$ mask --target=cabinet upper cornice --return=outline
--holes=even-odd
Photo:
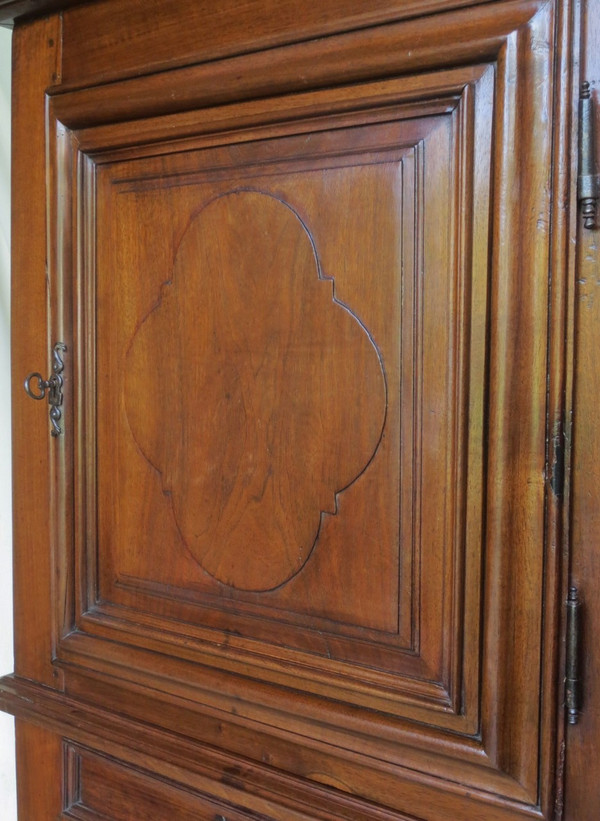
[[[105,47],[108,28],[123,27],[138,37],[149,35],[149,40],[159,39],[176,19],[185,19],[190,31],[197,37],[200,33],[197,27],[201,26],[201,39],[206,44],[229,46],[234,42],[252,43],[252,50],[264,43],[265,47],[346,30],[357,29],[436,12],[481,4],[490,0],[373,0],[366,5],[352,0],[324,0],[318,3],[299,3],[295,0],[252,0],[242,3],[237,0],[222,0],[217,4],[209,0],[77,0],[0,0],[0,25],[8,26],[25,19],[68,10],[74,26],[86,25],[89,45],[92,52]],[[183,41],[182,50],[187,48]]]

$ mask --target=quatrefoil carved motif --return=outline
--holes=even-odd
[[[229,192],[210,201],[191,220],[177,249],[172,276],[163,285],[158,303],[140,324],[128,350],[125,401],[130,426],[139,448],[159,473],[184,544],[203,568],[220,582],[242,590],[265,591],[282,585],[300,571],[314,548],[323,516],[336,514],[336,496],[359,477],[372,459],[382,435],[386,404],[385,380],[379,356],[370,335],[349,308],[335,299],[333,279],[321,273],[314,242],[302,220],[288,204],[264,192],[244,190]],[[152,410],[140,399],[151,372],[158,389],[150,398]],[[165,357],[165,343],[178,355]]]

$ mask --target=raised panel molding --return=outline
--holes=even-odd
[[[109,162],[94,151],[94,162],[64,159],[81,170],[82,225],[97,224],[92,242],[80,231],[82,327],[114,340],[100,353],[83,342],[87,417],[80,417],[88,474],[78,520],[100,521],[100,531],[82,531],[73,578],[87,577],[77,624],[89,635],[106,636],[119,621],[146,646],[171,635],[175,654],[182,653],[176,625],[185,620],[188,650],[195,646],[200,661],[264,675],[297,676],[295,686],[337,697],[345,681],[350,702],[370,704],[377,698],[382,710],[426,717],[419,701],[435,709],[437,721],[472,733],[477,726],[478,618],[466,633],[460,607],[478,597],[482,509],[467,523],[465,511],[466,486],[481,486],[485,337],[470,339],[472,301],[485,313],[489,255],[472,250],[473,230],[485,230],[490,175],[485,170],[491,135],[482,113],[492,101],[492,71],[482,67],[462,71],[463,93],[457,89],[458,72],[450,73],[447,95],[430,104],[424,117],[419,104],[402,104],[406,84],[397,80],[391,121],[382,123],[377,106],[371,116],[364,97],[370,86],[354,91],[362,113],[339,124],[334,111],[330,131],[325,118],[310,142],[278,124],[258,142],[251,131],[243,142],[201,143],[164,161],[141,158]],[[163,343],[178,331],[157,331],[152,355],[141,349],[139,374],[132,377],[130,362],[141,331],[164,303],[165,290],[183,274],[171,274],[192,218],[234,191],[286,201],[310,231],[320,271],[335,282],[337,300],[361,319],[351,321],[374,369],[366,383],[364,365],[359,369],[364,392],[354,410],[372,429],[358,469],[360,476],[339,496],[335,514],[323,518],[313,560],[272,590],[254,594],[243,581],[227,589],[194,565],[173,511],[172,483],[165,489],[157,458],[147,456],[160,442],[166,417],[144,433],[144,446],[136,432],[144,423],[144,404],[130,412],[152,377],[164,392],[164,404],[194,396],[194,384],[176,370],[172,386]],[[452,455],[464,449],[467,413],[474,419],[470,462],[456,465]],[[119,228],[133,218],[146,240],[135,248]],[[173,220],[173,238],[170,245],[151,220]],[[110,460],[126,448],[128,469],[115,472]],[[480,179],[473,178],[468,159],[481,151]],[[360,603],[376,585],[379,591],[365,611]],[[424,358],[424,336],[439,339]],[[423,504],[446,514],[422,517]],[[95,418],[101,419],[98,444],[93,447]],[[334,358],[342,361],[350,341],[348,337]],[[241,580],[248,571],[240,555],[237,571]],[[328,236],[348,243],[342,254]],[[124,291],[112,291],[115,276],[121,277]],[[90,377],[95,371],[105,383],[97,389]],[[179,382],[191,390],[174,400]],[[148,488],[131,499],[127,487]],[[365,220],[364,203],[368,195],[372,216]],[[447,601],[442,613],[435,615],[441,596]],[[426,503],[421,501],[421,487],[429,487]],[[202,367],[213,368],[211,355]]]
[[[172,133],[172,124],[167,116],[159,126],[153,115],[186,112],[178,117],[180,138],[188,134],[193,136],[206,128],[198,112],[204,108],[248,101],[248,112],[260,108],[262,100],[292,92],[299,93],[280,110],[281,120],[292,119],[295,111],[307,104],[316,115],[312,91],[338,86],[335,97],[343,109],[346,94],[353,100],[352,84],[404,77],[408,94],[414,100],[423,98],[420,72],[444,70],[440,91],[447,89],[446,70],[455,67],[477,66],[503,59],[503,49],[513,34],[537,28],[536,15],[554,14],[547,0],[508,0],[508,2],[479,4],[472,8],[453,10],[371,28],[365,32],[353,31],[319,40],[273,48],[266,51],[175,69],[141,78],[130,78],[117,83],[100,83],[80,90],[58,85],[52,95],[53,107],[57,117],[75,130],[106,124],[106,129],[96,133],[105,149],[115,134],[119,135],[117,146],[140,145],[151,133],[153,142]],[[247,113],[236,108],[238,128]],[[435,97],[436,79],[432,77],[431,96]],[[114,132],[113,123],[121,123],[123,127]]]

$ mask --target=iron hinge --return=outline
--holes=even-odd
[[[567,610],[566,664],[565,681],[565,700],[568,723],[572,725],[577,724],[582,702],[580,671],[581,632],[582,626],[582,604],[577,587],[571,586],[569,590],[566,604]]]
[[[578,200],[582,214],[584,227],[591,230],[597,226],[598,210],[598,203],[600,196],[600,176],[597,163],[595,135],[595,104],[591,91],[590,82],[582,82],[579,104],[579,159],[578,190]]]
[[[555,497],[559,500],[563,498],[565,483],[565,474],[568,443],[568,433],[562,420],[556,422],[553,429],[549,456],[550,460],[549,481],[550,487]]]

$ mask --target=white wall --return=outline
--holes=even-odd
[[[0,675],[13,671],[11,541],[10,412],[7,402],[10,370],[9,351],[9,329],[10,183],[10,89],[11,31],[0,27],[0,381],[2,397],[0,401]],[[12,718],[0,712],[0,818],[4,821],[16,821],[16,796],[14,766],[14,727]]]

